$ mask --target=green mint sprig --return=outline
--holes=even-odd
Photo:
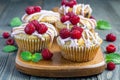
[[[20,56],[21,56],[21,58],[25,61],[30,61],[32,58],[32,54],[30,52],[26,51],[24,52],[22,52]]]
[[[16,27],[21,25],[22,23],[19,17],[15,17],[11,20],[10,25],[12,27]]]
[[[112,54],[107,54],[105,59],[106,59],[107,64],[109,62],[114,62],[116,64],[120,64],[120,54],[116,53],[110,53]]]
[[[97,27],[95,28],[102,30],[107,30],[112,29],[110,24],[108,24],[110,23],[104,20],[100,20],[98,21],[97,22]]]
[[[21,53],[20,57],[25,61],[27,61],[38,62],[42,59],[42,55],[40,53],[36,53],[32,55],[32,53],[28,51],[25,51]]]
[[[7,52],[8,53],[16,51],[18,49],[16,47],[11,45],[8,45],[3,48],[3,52]]]
[[[42,59],[42,55],[40,53],[36,53],[32,55],[32,60],[33,62],[37,62],[41,60]]]

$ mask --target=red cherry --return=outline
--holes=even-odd
[[[48,31],[48,27],[44,24],[39,24],[38,29],[39,30],[37,30],[39,34],[43,34],[46,33],[47,29]]]
[[[111,33],[106,36],[106,40],[112,42],[116,40],[116,36],[112,33]]]
[[[47,49],[43,49],[41,53],[42,53],[42,55],[43,59],[48,60],[50,60],[52,58],[53,54]]]
[[[116,51],[116,47],[112,44],[110,44],[106,47],[106,51],[109,53],[112,53]]]
[[[30,35],[35,32],[35,28],[33,24],[31,23],[30,23],[26,25],[25,30],[24,28],[25,33]]]
[[[65,14],[67,15],[71,18],[76,15],[72,12],[68,12],[68,13]]]
[[[78,30],[72,30],[70,34],[71,38],[74,39],[80,39],[82,36],[81,32]]]
[[[7,45],[14,45],[14,40],[12,39],[7,39],[6,42]]]
[[[61,22],[63,23],[69,20],[70,17],[67,15],[65,15],[61,17]]]
[[[79,30],[82,34],[83,30],[80,26],[74,26],[73,25],[72,30]]]
[[[2,35],[4,39],[6,39],[10,37],[10,34],[7,32],[3,32],[3,34]]]
[[[28,15],[35,13],[35,11],[34,6],[30,6],[25,9],[25,10]]]
[[[39,22],[37,20],[33,20],[29,23],[32,23],[35,27],[36,30],[38,30]]]
[[[34,6],[34,7],[35,12],[40,12],[41,11],[41,7],[39,6]]]
[[[109,62],[107,65],[107,69],[110,70],[114,70],[116,66],[114,62]]]
[[[80,20],[79,16],[76,15],[70,18],[70,22],[74,25],[76,25]]]
[[[72,8],[73,6],[77,4],[77,1],[75,0],[70,0],[70,2],[66,2],[66,6],[68,6]]]
[[[60,30],[60,37],[63,39],[70,37],[70,30],[66,29],[68,28],[64,28]]]

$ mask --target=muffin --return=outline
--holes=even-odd
[[[81,4],[77,4],[77,1],[75,0],[66,1],[68,0],[62,0],[61,5],[61,7],[60,8],[56,7],[55,6],[52,10],[56,12],[58,11],[61,15],[60,17],[60,21],[57,21],[55,24],[56,29],[58,30],[58,33],[61,29],[66,28],[71,29],[72,27],[77,25],[78,26],[87,26],[88,29],[92,31],[94,31],[95,28],[97,24],[96,25],[96,21],[95,18],[91,16],[92,12],[92,7],[91,9],[90,5],[86,4],[88,5]]]
[[[12,35],[14,37],[17,44],[20,50],[24,51],[37,52],[41,51],[43,48],[47,48],[51,46],[52,43],[55,36],[57,36],[57,33],[53,25],[48,23],[42,22],[39,23],[38,21],[34,20],[28,23],[25,23],[18,27],[13,28],[11,36]]]
[[[86,4],[77,4],[77,1],[75,0],[68,1],[66,0],[62,0],[61,5],[59,9],[56,7],[57,8],[53,8],[53,11],[57,12],[58,11],[61,15],[64,15],[69,12],[72,12],[77,15],[81,15],[85,17],[90,18],[92,11],[92,9],[89,4],[84,5]],[[57,10],[57,9],[58,9],[59,10]]]
[[[94,30],[97,25],[96,20],[93,18],[85,18],[84,16],[76,15],[72,12],[71,12],[69,13],[68,13],[65,15],[61,17],[61,20],[56,22],[55,25],[55,26],[58,30],[59,31],[64,28],[66,28],[70,29],[74,26],[77,25],[78,26],[82,26],[86,25],[89,30]]]
[[[27,7],[25,10],[26,11],[26,14],[23,15],[22,20],[23,22],[29,22],[33,20],[38,20],[39,22],[47,22],[48,23],[54,24],[56,22],[59,21],[60,18],[60,14],[58,12],[48,11],[48,10],[41,10],[41,7],[40,6],[29,6],[29,7]],[[36,7],[38,8],[36,9]],[[37,11],[36,11],[37,10]]]
[[[88,61],[93,60],[96,55],[97,52],[100,47],[101,43],[102,43],[102,39],[98,36],[98,33],[92,32],[85,26],[83,27],[76,27],[78,26],[74,27],[70,30],[66,28],[65,28],[60,31],[60,36],[58,36],[57,40],[58,44],[60,47],[62,52],[61,53],[64,58],[71,61],[78,62],[84,62]]]

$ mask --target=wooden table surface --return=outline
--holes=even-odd
[[[15,66],[15,62],[16,52],[7,54],[8,53],[3,53],[2,50],[3,46],[5,46],[5,41],[1,36],[2,32],[7,31],[9,31],[10,33],[11,27],[8,25],[10,21],[13,17],[20,17],[20,19],[25,12],[24,11],[24,10],[27,6],[32,5],[38,5],[42,6],[43,9],[50,9],[56,6],[60,6],[60,1],[62,0],[0,0],[0,80],[46,80],[50,79],[52,80],[57,79],[64,80],[68,79],[67,80],[71,79],[69,80],[120,80],[120,66],[118,65],[117,65],[115,70],[113,71],[108,71],[106,70],[101,74],[94,76],[89,77],[85,77],[79,78],[80,77],[74,78],[52,78],[36,77],[23,74],[17,71]],[[106,20],[111,23],[112,27],[112,29],[110,30],[95,30],[98,32],[102,39],[105,39],[106,34],[110,33],[111,32],[117,35],[117,41],[113,42],[117,47],[117,52],[120,52],[120,0],[78,0],[79,3],[86,3],[90,4],[93,9],[93,15],[97,20],[102,19]],[[103,41],[102,48],[102,50],[105,56],[105,48],[110,42]]]

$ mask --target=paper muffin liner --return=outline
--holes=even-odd
[[[96,55],[98,50],[100,47],[101,46],[92,46],[88,48],[84,46],[83,48],[83,46],[79,47],[75,47],[65,46],[60,46],[62,52],[61,53],[64,58],[71,61],[80,62],[84,62],[88,61],[93,60]]]
[[[34,38],[30,38],[28,39],[23,37],[23,38],[16,35],[15,38],[15,40],[20,50],[25,51],[29,51],[33,53],[34,52],[38,52],[42,50],[44,48],[45,48],[49,47],[51,43],[50,44],[50,39],[49,38],[45,38],[45,40],[44,41],[39,38],[33,39]]]

